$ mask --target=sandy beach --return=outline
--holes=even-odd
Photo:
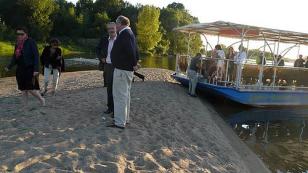
[[[227,128],[224,122],[212,117],[217,115],[211,107],[199,99],[190,97],[186,93],[186,89],[178,84],[170,77],[171,71],[159,69],[141,69],[140,73],[146,74],[146,83],[136,80],[132,88],[131,123],[125,131],[106,127],[113,120],[102,112],[106,109],[106,88],[102,88],[102,73],[98,71],[92,71],[64,73],[61,78],[57,95],[46,97],[47,104],[45,108],[36,106],[38,102],[32,98],[28,111],[21,111],[19,93],[16,89],[15,78],[0,78],[0,172],[79,172],[119,173],[130,172],[194,172],[217,173],[250,173],[256,168],[258,173],[268,172],[262,162],[238,140],[230,128]]]

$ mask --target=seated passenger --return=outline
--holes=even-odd
[[[308,68],[308,57],[307,55],[305,66],[305,68]]]
[[[195,92],[198,81],[198,75],[199,69],[200,71],[202,57],[200,53],[197,53],[197,55],[191,59],[191,61],[187,72],[187,76],[189,80],[189,95],[193,97],[197,97],[196,96]]]
[[[285,65],[284,60],[284,58],[283,60],[281,55],[279,55],[277,59],[278,66],[284,66]]]
[[[303,55],[299,55],[299,57],[294,63],[294,67],[304,67],[305,65],[304,66],[305,60],[303,59]]]
[[[261,52],[259,56],[258,56],[256,60],[256,64],[260,67],[262,64],[265,65],[266,65],[266,59],[263,52]]]

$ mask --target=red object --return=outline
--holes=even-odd
[[[15,57],[18,59],[22,54],[22,52],[25,40],[27,40],[27,37],[23,38],[25,39],[18,40],[16,45],[15,52]]]

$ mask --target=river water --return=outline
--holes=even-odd
[[[260,157],[273,173],[308,173],[308,108],[293,108],[265,109],[246,107],[227,100],[214,98],[209,96],[201,97],[210,102],[221,116],[234,130],[237,135]],[[98,68],[93,59],[85,60],[82,58],[88,58],[93,57],[90,55],[83,55],[66,58],[67,71],[93,70]],[[176,61],[175,58],[169,57],[146,57],[141,59],[141,63],[143,67],[156,68],[162,68],[174,70]],[[9,58],[0,58],[0,77],[14,76],[14,72],[7,73],[2,70],[9,61]]]

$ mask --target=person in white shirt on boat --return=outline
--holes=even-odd
[[[239,49],[239,52],[236,53],[235,58],[235,64],[237,65],[236,78],[236,84],[235,82],[236,86],[237,86],[241,84],[241,79],[242,75],[243,65],[245,64],[247,57],[246,49],[245,49],[243,45],[240,45],[238,49]]]
[[[216,78],[221,80],[223,76],[224,68],[225,63],[224,60],[226,57],[224,51],[222,49],[221,45],[216,45],[214,50],[213,53],[212,58],[214,58],[219,59],[215,62],[217,62],[217,74]]]
[[[201,65],[202,55],[199,53],[197,53],[197,55],[191,59],[191,61],[187,72],[187,76],[189,79],[189,92],[188,94],[193,97],[196,97],[196,93],[195,92],[198,81],[198,73],[201,67]]]

